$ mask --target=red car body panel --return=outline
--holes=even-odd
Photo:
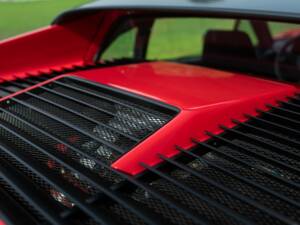
[[[13,80],[24,77],[38,75],[41,73],[49,73],[53,70],[59,71],[65,68],[71,68],[75,66],[88,64],[93,62],[93,58],[97,51],[99,44],[114,20],[120,13],[111,12],[108,14],[102,13],[90,14],[71,21],[66,21],[62,24],[55,24],[17,37],[0,42],[0,60],[1,64],[0,71],[0,81]]]

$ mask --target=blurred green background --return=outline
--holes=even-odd
[[[0,40],[20,34],[24,32],[28,31],[47,25],[61,12],[78,6],[85,3],[90,2],[87,0],[27,0],[20,0],[8,1],[10,0],[2,1],[0,0]]]

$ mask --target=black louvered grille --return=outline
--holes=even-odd
[[[167,122],[177,113],[172,109],[153,103],[141,104],[140,99],[132,102],[132,96],[122,100],[117,93],[112,99],[108,93],[101,92],[99,97],[99,89],[93,89],[93,85],[73,78],[66,78],[12,98],[2,103],[0,117],[0,216],[15,224],[43,224],[83,224],[87,225],[108,224],[270,224],[300,224],[299,153],[300,141],[299,119],[300,98],[296,96],[278,107],[270,106],[270,111],[261,113],[256,117],[248,115],[250,121],[243,123],[233,120],[238,125],[232,130],[221,125],[224,133],[216,136],[208,132],[212,139],[204,143],[194,140],[195,146],[188,150],[177,147],[179,154],[171,159],[158,155],[164,162],[155,168],[141,163],[145,168],[145,173],[136,177],[131,177],[112,169],[109,164]],[[95,124],[101,122],[101,129]],[[15,84],[21,86],[21,81]],[[33,78],[26,81],[33,82]],[[96,103],[95,98],[100,98]],[[6,90],[6,86],[1,87]]]
[[[300,166],[299,155],[300,144],[299,140],[300,104],[299,97],[294,97],[288,102],[282,102],[279,107],[268,105],[271,110],[267,112],[258,111],[262,114],[257,117],[247,115],[250,120],[245,123],[233,120],[237,125],[233,130],[221,125],[220,126],[225,132],[218,136],[208,132],[206,133],[212,137],[207,143],[202,143],[195,140],[196,145],[193,149],[187,150],[177,147],[181,154],[173,159],[160,156],[166,164],[158,168],[154,168],[144,165],[147,170],[159,178],[155,185],[166,194],[178,199],[182,203],[188,201],[187,207],[198,207],[197,212],[210,223],[223,224],[234,224],[237,215],[247,219],[241,223],[251,222],[258,224],[298,224],[300,220]],[[222,205],[223,210],[215,210],[203,201],[196,202],[204,196],[215,202]],[[232,211],[225,216],[221,212],[225,209]],[[171,172],[165,169],[171,167]]]
[[[106,191],[113,195],[110,189],[124,182],[124,178],[112,171],[110,167],[111,163],[164,125],[176,115],[177,110],[167,106],[146,99],[104,86],[73,77],[66,77],[11,98],[1,103],[0,114],[0,158],[7,170],[13,169],[16,173],[9,176],[3,172],[3,181],[17,189],[16,194],[21,186],[15,186],[14,182],[18,179],[23,180],[28,186],[32,185],[38,196],[43,196],[32,201],[32,207],[38,206],[37,210],[45,219],[55,223],[63,223],[64,219],[60,217],[58,212],[70,211],[70,214],[78,215],[74,209],[78,206],[82,210],[81,214],[91,217],[92,221],[87,223],[100,222],[107,220],[98,211],[108,211],[105,205],[92,206],[94,201]],[[111,211],[119,215],[129,215],[126,202],[125,206],[111,203]],[[26,201],[31,192],[26,190],[19,195]],[[0,88],[9,92],[9,88],[4,85]],[[46,206],[39,208],[44,199]]]

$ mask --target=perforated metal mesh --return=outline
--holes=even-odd
[[[39,87],[29,92],[21,94],[1,103],[0,120],[0,150],[1,160],[6,162],[8,169],[13,167],[22,178],[36,189],[43,197],[32,202],[38,205],[45,199],[52,204],[56,211],[60,211],[68,215],[77,215],[76,211],[82,212],[80,217],[90,218],[86,223],[102,223],[108,219],[96,213],[97,208],[105,212],[109,208],[112,214],[117,214],[121,218],[128,214],[137,221],[141,219],[130,212],[125,207],[112,202],[108,208],[99,205],[94,209],[92,205],[97,201],[105,190],[112,194],[114,187],[124,182],[124,178],[116,174],[110,167],[111,163],[164,125],[176,115],[176,110],[152,101],[120,91],[79,79],[66,77],[55,81],[49,84]],[[48,217],[58,223],[64,223],[64,218],[49,215],[46,208],[40,209],[42,217]],[[15,180],[19,176],[6,178]],[[29,192],[22,193],[26,198]]]
[[[155,168],[141,163],[146,172],[138,177],[131,177],[112,169],[109,164],[172,119],[176,112],[169,108],[155,103],[143,104],[143,100],[132,96],[122,97],[122,93],[108,89],[75,79],[65,78],[10,99],[2,104],[0,110],[0,201],[5,198],[9,200],[0,202],[0,213],[3,205],[15,208],[14,212],[24,215],[19,218],[30,218],[30,224],[84,224],[88,225],[109,224],[242,224],[300,224],[299,153],[300,145],[299,116],[300,98],[296,96],[278,106],[269,106],[271,111],[263,112],[257,117],[248,116],[250,121],[243,123],[233,120],[237,126],[233,130],[221,125],[225,133],[217,135],[207,132],[212,138],[203,144],[194,139],[195,145],[192,149],[182,149],[177,145],[179,154],[173,158],[157,155],[165,162]]]
[[[157,169],[144,165],[147,170],[159,179],[150,184],[165,195],[175,199],[186,208],[196,211],[196,215],[200,215],[206,224],[298,224],[300,220],[300,207],[299,203],[300,191],[299,187],[300,157],[299,151],[300,147],[299,137],[300,105],[300,100],[297,96],[292,98],[287,102],[281,102],[279,106],[267,105],[271,110],[266,112],[258,111],[261,115],[257,117],[248,116],[250,120],[245,123],[233,120],[237,127],[232,129],[219,125],[225,131],[221,136],[206,132],[212,139],[206,143],[195,141],[196,146],[191,149],[178,148],[181,154],[172,159],[160,156],[165,163]],[[144,203],[155,209],[174,223],[183,224],[194,224],[191,220],[177,213],[174,208],[161,205],[160,201],[155,201],[150,198],[146,199],[144,193],[138,197],[144,199]]]

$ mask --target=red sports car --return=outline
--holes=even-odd
[[[119,224],[123,225],[160,224],[190,225],[195,224],[258,224],[263,225],[300,224],[300,2],[293,0],[154,0],[146,1],[128,0],[100,0],[62,14],[49,26],[33,32],[0,42],[0,225],[78,225]]]

